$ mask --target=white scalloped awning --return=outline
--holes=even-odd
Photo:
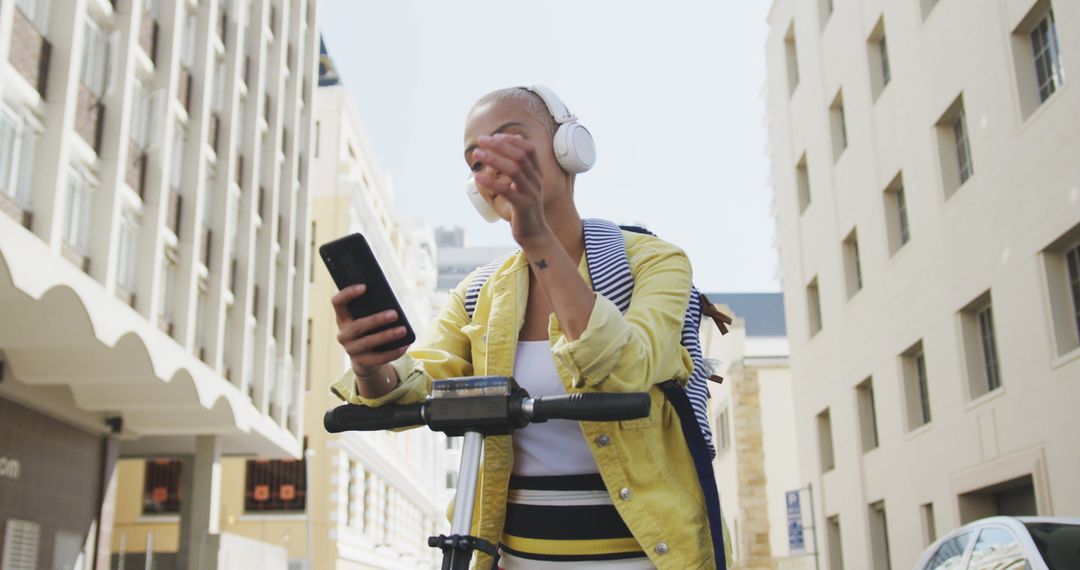
[[[223,453],[298,457],[301,450],[297,437],[263,413],[233,385],[107,291],[100,284],[51,251],[42,241],[8,218],[0,214],[0,349],[16,383],[25,387],[25,394],[36,394],[39,408],[55,398],[59,414],[65,405],[76,408],[84,417],[123,417],[124,441],[133,438],[146,440],[133,447],[151,451],[154,445],[144,445],[160,437],[178,453],[188,446],[176,444],[196,435],[220,435]],[[57,387],[66,387],[70,393],[57,398]]]

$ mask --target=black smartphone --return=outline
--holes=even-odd
[[[365,317],[390,309],[394,310],[399,318],[395,321],[378,327],[368,334],[379,332],[403,325],[407,331],[404,336],[374,348],[376,352],[390,351],[415,342],[415,334],[391,288],[374,254],[366,240],[361,234],[355,233],[322,245],[319,249],[320,255],[339,290],[358,284],[366,284],[367,290],[363,295],[350,301],[347,308],[354,319]]]

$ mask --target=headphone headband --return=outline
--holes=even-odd
[[[556,123],[560,125],[571,122],[577,119],[577,118],[550,88],[540,85],[533,85],[526,87],[520,87],[537,95],[542,99]]]

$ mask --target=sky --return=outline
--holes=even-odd
[[[319,21],[327,48],[353,101],[378,163],[392,178],[395,211],[405,220],[424,220],[432,226],[464,226],[468,245],[514,245],[507,223],[487,224],[471,207],[462,189],[469,172],[463,158],[463,119],[474,101],[495,88],[540,83],[552,88],[594,136],[597,146],[597,166],[577,178],[575,196],[580,215],[643,225],[688,252],[698,288],[707,292],[779,292],[767,133],[764,105],[766,19],[770,2],[759,0],[546,0],[542,3],[517,0],[321,0]]]

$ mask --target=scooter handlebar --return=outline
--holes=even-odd
[[[532,415],[528,413],[529,405],[524,406],[528,419],[533,422],[542,422],[551,419],[563,419],[583,421],[611,421],[637,419],[648,416],[651,403],[648,393],[580,393],[574,394],[542,397],[532,400]]]
[[[328,411],[324,416],[324,427],[328,433],[338,433],[346,431],[375,431],[424,425],[427,423],[426,414],[426,404],[402,405],[390,405],[374,408],[357,405],[345,404]]]
[[[648,416],[651,403],[648,393],[589,393],[551,396],[532,398],[519,396],[513,400],[521,404],[505,407],[507,415],[494,421],[499,425],[523,427],[527,422],[542,422],[552,419],[562,419],[582,421],[611,421],[637,419]],[[346,404],[328,411],[324,417],[324,427],[328,433],[338,433],[346,431],[375,431],[426,425],[432,420],[429,401],[421,404],[403,405],[387,405],[375,408],[358,405]],[[491,425],[491,418],[485,418],[485,425]],[[460,419],[453,426],[463,428]]]

